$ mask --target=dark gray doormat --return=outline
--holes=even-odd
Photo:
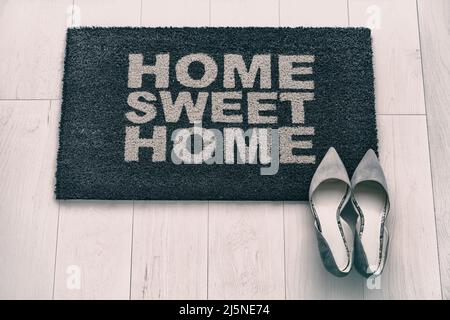
[[[66,52],[57,172],[56,195],[57,199],[165,199],[286,200],[306,200],[310,181],[315,170],[330,145],[337,149],[351,174],[368,148],[377,149],[371,42],[370,30],[361,28],[82,28],[68,30]]]

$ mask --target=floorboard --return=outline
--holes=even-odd
[[[207,263],[208,241],[208,206],[203,202],[192,202],[182,201],[161,202],[135,201],[134,213],[133,252],[131,299],[207,299]]]
[[[76,298],[81,299],[127,299],[130,295],[131,262],[133,217],[133,201],[65,201],[61,203],[55,281],[55,299],[62,299]],[[141,3],[137,0],[92,1],[74,0],[74,7],[73,24],[77,26],[104,26],[119,25],[140,26],[140,17]],[[70,266],[79,267],[82,278],[80,289],[73,289],[66,283],[71,279]]]
[[[72,0],[47,0],[43,1],[33,0],[12,0],[0,2],[0,75],[0,99],[61,99],[61,84],[63,65],[65,28],[70,25],[72,14]]]
[[[314,221],[307,202],[286,202],[284,207],[285,217],[286,267],[286,285],[287,289],[286,294],[287,299],[312,299],[316,300],[329,299],[361,300],[363,297],[363,288],[364,282],[362,277],[353,270],[350,275],[344,278],[338,278],[327,272],[323,265],[320,257],[314,227]]]
[[[365,298],[370,299],[441,299],[434,212],[426,122],[425,116],[398,116],[384,115],[378,117],[378,126],[380,141],[380,160],[386,175],[391,198],[391,213],[388,217],[387,222],[390,238],[388,261],[381,277],[377,279],[368,280],[365,290]]]
[[[298,26],[311,27],[348,27],[347,0],[335,0],[331,1],[327,0],[280,0],[280,22],[282,27],[294,27]]]
[[[209,250],[208,299],[285,299],[284,261],[283,216],[282,204],[274,202],[210,202],[209,215]]]
[[[55,286],[54,299],[129,299],[132,229],[132,201],[61,201],[57,254],[55,276]]]
[[[450,156],[450,130],[449,126],[450,120],[449,108],[450,104],[450,96],[449,92],[450,84],[450,2],[445,0],[419,1],[418,5],[421,45],[425,86],[425,91],[428,125],[428,131],[430,147],[432,175],[439,251],[443,298],[450,299],[450,197],[449,193],[450,187],[450,172],[449,168]]]
[[[59,204],[54,198],[53,192],[55,163],[56,159],[57,113],[49,101],[0,101],[0,235],[0,254],[2,261],[0,265],[0,299],[51,299],[52,293]]]
[[[186,26],[196,27],[207,26],[209,25],[209,0],[192,0],[188,1],[180,0],[169,0],[161,1],[143,0],[142,5],[142,25],[150,27],[153,26],[155,27],[160,26],[162,27],[167,26],[181,27]]]
[[[373,48],[375,72],[376,110],[378,114],[425,114],[422,74],[416,4],[416,0],[397,0],[393,1],[387,0],[376,1],[370,0],[349,0],[349,20],[351,26],[371,27],[372,31]]]

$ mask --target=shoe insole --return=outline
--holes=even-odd
[[[315,210],[315,212],[320,223],[322,234],[329,246],[335,260],[336,264],[341,271],[347,268],[349,263],[349,259],[347,254],[347,250],[337,221],[338,209],[343,199],[346,195],[348,186],[343,182],[335,179],[331,179],[321,183],[312,196],[312,200]]]
[[[357,185],[354,191],[354,196],[364,216],[364,225],[363,232],[361,236],[361,241],[368,261],[369,267],[373,271],[377,270],[380,263],[380,257],[381,241],[380,237],[382,232],[381,227],[383,217],[386,203],[386,192],[378,182],[366,181]]]

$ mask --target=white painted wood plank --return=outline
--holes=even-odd
[[[88,26],[116,27],[127,26],[139,26],[140,22],[140,16],[141,0],[94,0],[96,1],[88,0],[74,0],[74,14],[73,21],[75,25]]]
[[[198,26],[208,26],[209,22],[209,0],[167,0],[161,1],[143,0],[142,5],[142,25],[155,27],[174,26],[178,27],[189,26],[193,27]]]
[[[208,202],[170,201],[172,202],[135,202],[131,298],[136,299],[207,299],[207,254],[208,232]],[[142,4],[142,26],[207,26],[209,22],[209,0],[186,1],[182,0],[173,0],[158,2],[144,0]]]
[[[320,257],[313,225],[313,219],[307,202],[286,202],[284,206],[285,224],[286,294],[286,299],[363,299],[363,280],[354,270],[347,278],[337,278],[327,272],[323,266]],[[305,0],[298,1],[288,0],[280,0],[280,20],[282,26],[337,26],[344,27],[348,25],[347,6],[347,0],[332,1],[324,0],[315,1]]]
[[[209,299],[285,299],[283,230],[283,208],[281,203],[249,202],[210,202],[209,215],[209,270],[208,295]]]
[[[213,26],[279,26],[279,5],[278,0],[211,0],[211,22]]]
[[[61,201],[58,240],[54,299],[129,299],[132,231],[132,213],[133,207],[131,201]],[[75,285],[79,280],[79,286]]]
[[[375,2],[371,0],[349,0],[350,26],[372,27],[372,31],[375,74],[376,112],[383,114],[421,114],[425,113],[418,29],[416,6],[416,0],[397,0],[393,1],[383,0]]]
[[[448,169],[450,161],[450,127],[450,115],[449,111],[450,101],[450,82],[450,2],[446,0],[438,0],[436,1],[419,1],[418,6],[421,44],[427,114],[434,196],[441,275],[443,298],[450,299],[450,197],[449,193],[450,187],[450,170]]]
[[[347,11],[347,0],[280,0],[280,16],[281,26],[285,26],[294,27],[298,26],[313,27],[344,27],[348,26]]]
[[[56,268],[55,299],[75,298],[80,299],[124,299],[130,296],[130,285],[133,207],[132,201],[123,202],[115,201],[61,201]],[[104,3],[100,6],[98,2],[77,0],[75,10],[79,10],[81,26],[90,25],[106,26],[117,25],[139,26],[140,18],[140,2],[123,0]],[[75,266],[81,273],[81,289],[73,289],[66,283],[71,280],[70,266]],[[78,22],[74,15],[74,23]]]
[[[285,219],[286,269],[286,299],[335,299],[354,300],[363,298],[363,289],[364,281],[358,273],[354,270],[346,277],[342,278],[338,278],[332,275],[323,267],[318,248],[317,241],[314,229],[314,220],[307,202],[286,202],[284,207]]]
[[[207,299],[207,280],[208,206],[206,202],[157,202],[135,201],[134,218],[132,276],[131,299]]]
[[[385,172],[391,196],[391,213],[386,223],[390,233],[389,257],[384,272],[380,278],[379,289],[376,285],[377,281],[370,284],[375,285],[375,289],[365,288],[365,296],[369,299],[441,299],[435,224],[426,122],[425,116],[396,116],[386,115],[378,117],[378,123],[380,142],[380,160]]]
[[[266,202],[210,202],[209,215],[209,267],[208,298],[213,299],[285,299],[284,271],[283,207],[281,202],[270,203]],[[211,5],[211,26],[279,26],[278,0],[271,0],[257,1],[253,0],[237,1],[212,0]]]
[[[58,212],[59,205],[53,195],[57,139],[57,114],[49,101],[0,101],[0,255],[2,261],[0,265],[0,299],[51,299],[52,295]]]
[[[60,98],[63,65],[64,45],[66,23],[71,20],[72,0],[50,0],[42,1],[13,0],[0,2],[0,75],[0,99],[56,99]]]

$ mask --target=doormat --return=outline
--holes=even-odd
[[[307,200],[309,184],[315,170],[330,146],[336,147],[351,175],[368,148],[377,149],[371,41],[370,29],[361,28],[253,28],[76,28],[67,30],[62,109],[56,179],[56,199],[254,200]]]

